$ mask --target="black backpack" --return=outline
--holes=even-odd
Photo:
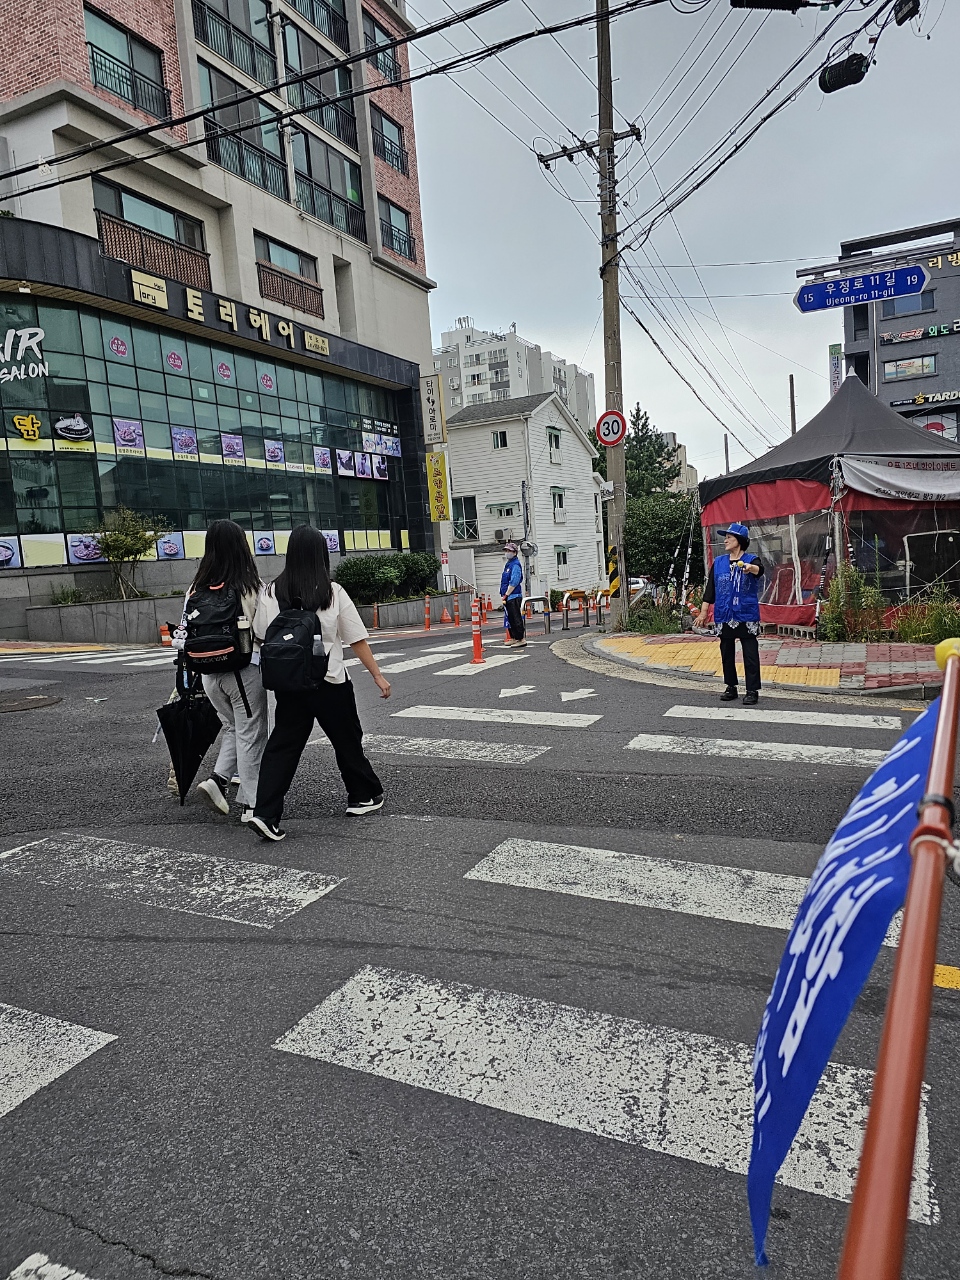
[[[280,613],[268,626],[260,651],[261,678],[264,688],[280,693],[300,693],[313,691],[320,687],[327,672],[329,659],[323,645],[320,619],[316,612],[307,610],[279,601]]]
[[[212,675],[239,671],[250,664],[253,646],[252,628],[239,628],[239,621],[243,616],[242,602],[237,590],[221,585],[202,589],[192,594],[187,601],[184,613],[186,636],[183,647],[184,660],[188,668],[195,672]]]

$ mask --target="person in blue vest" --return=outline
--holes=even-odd
[[[736,640],[740,640],[744,667],[746,691],[742,704],[748,706],[757,705],[761,686],[758,638],[760,626],[759,600],[763,568],[757,556],[747,551],[750,541],[748,527],[740,523],[732,523],[728,529],[719,531],[724,539],[724,554],[714,559],[704,592],[702,605],[696,620],[698,625],[705,626],[711,604],[714,611],[714,622],[718,631],[725,689],[719,700],[727,702],[738,698],[738,677],[735,652]]]
[[[501,578],[500,593],[504,607],[510,638],[505,642],[507,647],[518,647],[526,645],[524,621],[521,606],[523,594],[523,569],[518,557],[518,546],[512,542],[507,542],[504,547],[505,563]]]

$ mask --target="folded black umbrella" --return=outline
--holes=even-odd
[[[179,697],[157,709],[157,716],[170,754],[182,806],[187,792],[197,773],[202,759],[221,731],[222,725],[215,709],[200,689],[188,683],[184,686],[178,681]]]

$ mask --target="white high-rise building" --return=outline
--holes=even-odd
[[[593,375],[518,335],[513,327],[504,333],[478,330],[470,317],[460,317],[454,329],[441,333],[441,347],[434,349],[434,370],[442,376],[444,401],[449,416],[471,406],[498,400],[516,399],[547,392],[555,392],[584,432],[592,432],[596,422],[596,403]]]

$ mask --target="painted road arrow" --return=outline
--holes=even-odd
[[[560,696],[562,701],[567,701],[580,700],[585,698],[597,696],[594,690],[589,688],[583,688],[575,691],[567,692],[561,692]]]
[[[521,685],[514,688],[502,688],[498,696],[501,698],[525,695],[535,691],[535,686],[525,685]]]

